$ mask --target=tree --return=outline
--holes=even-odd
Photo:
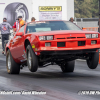
[[[96,0],[76,0],[74,1],[75,5],[75,17],[78,18],[86,18],[99,17],[99,3],[98,2],[100,1]]]

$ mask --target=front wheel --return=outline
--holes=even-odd
[[[72,61],[66,62],[62,64],[61,65],[61,69],[63,73],[69,72],[73,72],[74,71],[75,61],[74,60]]]
[[[11,54],[10,50],[9,49],[7,52],[6,58],[6,62],[7,72],[10,74],[19,74],[20,70],[20,65],[15,62]]]
[[[37,57],[32,49],[32,48],[29,44],[27,47],[27,63],[28,67],[31,72],[36,72],[38,68],[38,61]]]
[[[90,69],[94,69],[98,66],[99,58],[99,51],[94,53],[89,54],[89,59],[87,59],[87,64]]]

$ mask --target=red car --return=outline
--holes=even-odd
[[[70,22],[66,21],[39,21],[32,23],[28,23],[22,27],[20,29],[15,35],[8,43],[6,46],[6,56],[7,72],[10,74],[19,74],[21,66],[28,66],[29,70],[32,72],[36,72],[39,67],[45,67],[51,64],[56,64],[60,66],[63,73],[64,72],[73,72],[74,70],[75,63],[75,59],[86,59],[87,64],[90,69],[94,69],[97,67],[99,58],[99,53],[98,49],[100,48],[100,36],[98,32],[89,31],[85,31],[80,28],[76,25]]]

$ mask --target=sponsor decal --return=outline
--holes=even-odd
[[[32,44],[32,48],[35,48],[35,46],[36,45]]]
[[[21,56],[24,58],[26,58],[26,54],[25,50],[23,50],[24,54]]]
[[[24,60],[19,60],[22,62],[26,61],[28,59],[22,59]]]
[[[22,57],[25,58],[26,58],[25,54],[23,54]]]
[[[24,51],[23,49],[24,53],[25,55],[26,53],[25,49]]]
[[[40,13],[42,11],[62,11],[62,6],[40,6],[39,9]]]
[[[37,52],[34,53],[37,55]]]
[[[47,20],[62,20],[62,6],[39,6],[39,19],[40,21]]]
[[[35,47],[35,51],[38,51],[37,47],[36,49]]]

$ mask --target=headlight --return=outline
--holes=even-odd
[[[86,38],[98,38],[98,34],[85,34]]]
[[[91,35],[92,34],[85,34],[86,38],[92,38]]]
[[[98,34],[92,34],[92,38],[98,38]]]
[[[49,40],[53,40],[53,36],[46,36],[46,39]]]
[[[40,41],[45,40],[53,40],[53,36],[39,36],[39,40],[42,40]]]
[[[39,36],[39,40],[46,40],[45,36]]]

